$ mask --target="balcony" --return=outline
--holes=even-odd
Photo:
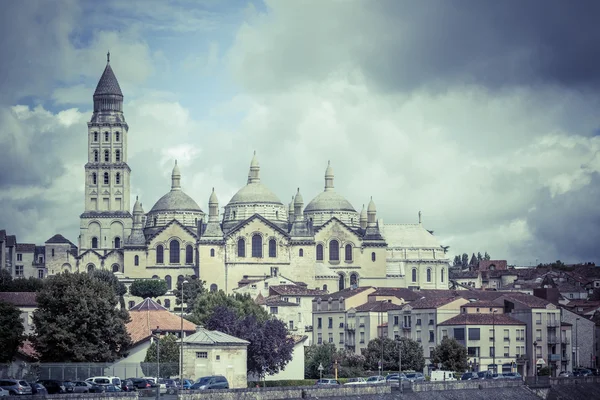
[[[411,325],[409,324],[404,324],[403,322],[402,327],[402,329],[405,330],[411,330]]]
[[[547,323],[547,327],[550,328],[555,328],[560,326],[561,325],[561,321],[553,320],[548,320]]]
[[[346,324],[345,330],[348,331],[355,331],[355,325],[353,324]]]
[[[504,337],[504,342],[510,342],[510,337]]]
[[[552,362],[556,362],[560,361],[561,357],[560,354],[549,354],[549,361]]]
[[[553,345],[559,343],[559,338],[555,337],[548,337],[547,340],[548,345]]]
[[[561,340],[561,344],[564,345],[570,345],[570,339],[565,337],[562,337]]]
[[[365,324],[364,323],[360,323],[359,326],[359,328],[364,328],[365,326]]]
[[[313,326],[305,326],[305,332],[312,332],[313,330]]]
[[[562,359],[561,357],[561,362],[567,364],[571,363],[570,362],[570,357],[567,355],[563,355]]]

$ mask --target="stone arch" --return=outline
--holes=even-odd
[[[68,263],[64,263],[61,267],[61,271],[64,272],[72,272],[72,268],[70,264]]]
[[[91,272],[95,270],[95,265],[92,263],[87,264],[87,268],[86,266],[88,272]]]

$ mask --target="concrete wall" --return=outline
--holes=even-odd
[[[523,386],[523,381],[519,380],[473,380],[471,381],[449,381],[445,382],[441,381],[431,382],[417,382],[413,383],[412,388],[414,392],[433,391],[459,390],[470,389],[504,388],[517,387]]]

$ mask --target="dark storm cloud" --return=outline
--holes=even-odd
[[[600,12],[600,2],[591,0],[572,2],[557,0],[518,0],[488,1],[470,0],[456,2],[441,0],[415,2],[393,1],[370,3],[383,18],[383,25],[368,27],[377,30],[380,42],[372,41],[364,59],[365,70],[370,78],[386,89],[410,89],[424,85],[444,87],[450,83],[458,84],[473,83],[495,88],[514,85],[554,84],[569,87],[598,89],[600,85],[600,29],[598,23]]]
[[[597,204],[600,197],[600,176],[597,172],[591,175],[591,182],[579,189],[566,192],[552,197],[548,190],[542,192],[534,210],[527,215],[527,222],[539,247],[547,247],[550,254],[539,254],[539,258],[551,256],[570,262],[596,261],[600,260],[600,248],[599,244],[600,236],[600,209]]]

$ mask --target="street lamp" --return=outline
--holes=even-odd
[[[380,375],[384,374],[383,373],[383,354],[384,350],[383,333],[383,305],[388,301],[386,300],[382,300],[380,306],[380,325],[381,331],[380,338],[381,344],[380,365]]]
[[[578,322],[580,318],[576,318],[576,336],[575,340],[576,344],[575,349],[575,365],[578,369],[579,365],[578,354]]]
[[[538,345],[537,341],[535,341],[533,342],[534,364],[534,370],[536,385],[537,383],[537,343]]]
[[[160,385],[159,381],[160,373],[160,336],[162,332],[159,327],[158,325],[156,329],[151,333],[153,333],[152,337],[156,339],[157,349],[157,367],[156,386],[156,396],[157,400],[160,399]]]
[[[493,309],[492,313],[493,331],[493,338],[492,336],[493,342],[493,355],[492,353],[493,359],[493,363],[494,373],[497,373],[497,369],[495,359],[496,346],[495,343],[496,343],[495,339],[496,335],[495,330],[495,314],[497,311],[497,309]]]
[[[188,283],[187,279],[181,282],[180,290],[181,292],[181,306],[180,313],[181,321],[180,344],[180,363],[179,374],[181,390],[183,390],[183,339],[184,335],[183,328],[183,304],[184,284]]]

